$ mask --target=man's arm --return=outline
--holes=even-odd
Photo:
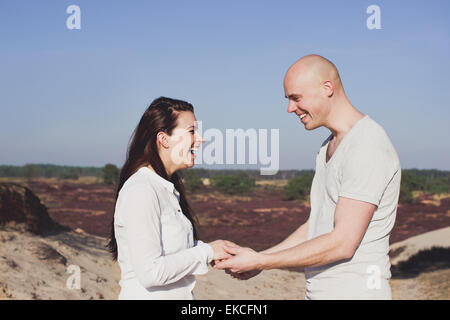
[[[309,219],[297,229],[284,240],[278,244],[259,253],[267,254],[276,252],[291,248],[302,243],[306,241],[308,236],[308,227]],[[240,273],[232,272],[230,269],[225,271],[233,277],[243,280],[246,280],[255,276],[259,274],[262,270],[253,270],[245,272]],[[238,245],[232,244],[231,247],[235,248],[239,247]]]
[[[270,248],[263,251],[261,251],[261,253],[266,254],[274,253],[280,251],[296,246],[306,241],[307,240],[308,232],[308,227],[309,219],[291,234],[284,240],[278,244]]]
[[[224,247],[227,252],[235,256],[219,263],[215,267],[221,269],[229,268],[233,272],[242,272],[257,269],[268,269],[292,267],[313,267],[327,264],[342,260],[351,258],[359,245],[376,208],[374,204],[349,198],[339,197],[335,212],[334,228],[331,232],[307,241],[293,247],[276,252],[265,254],[256,252],[249,248]]]

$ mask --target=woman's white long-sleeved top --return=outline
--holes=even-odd
[[[120,292],[118,299],[194,299],[192,292],[195,285],[195,274],[205,274],[208,270],[208,265],[213,259],[213,249],[208,244],[193,240],[193,230],[191,222],[184,216],[179,203],[179,194],[172,183],[164,179],[147,167],[142,167],[126,181],[120,191],[116,204],[114,218],[115,235],[118,247],[118,262],[121,269]]]

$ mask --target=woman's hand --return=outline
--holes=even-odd
[[[223,260],[231,257],[232,255],[224,251],[223,247],[226,245],[232,247],[238,247],[237,245],[230,241],[224,240],[217,240],[209,243],[208,244],[213,248],[214,254],[213,260],[215,261],[220,260],[218,261]]]
[[[238,247],[230,246],[226,245],[223,249],[227,253],[233,256],[228,258],[220,261],[216,261],[214,268],[217,269],[229,269],[233,273],[242,273],[247,271],[258,270],[262,270],[267,262],[269,255],[259,253],[250,248]]]

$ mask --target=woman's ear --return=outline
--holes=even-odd
[[[168,137],[167,139],[167,134],[161,131],[157,133],[156,139],[157,137],[157,142],[163,147],[167,149],[168,147],[169,149]]]

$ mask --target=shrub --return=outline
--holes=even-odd
[[[288,200],[295,200],[293,199],[305,200],[310,193],[312,181],[314,176],[312,173],[305,173],[295,177],[289,180],[288,185],[284,189],[283,199]]]
[[[399,203],[408,203],[410,204],[414,202],[413,192],[412,191],[408,186],[402,185],[401,184],[399,198]]]
[[[250,191],[256,186],[255,179],[251,178],[248,174],[242,172],[238,174],[224,175],[221,174],[212,176],[211,179],[211,184],[218,189],[223,193],[229,194],[233,194],[246,193]]]
[[[119,176],[120,172],[118,168],[113,164],[107,164],[103,167],[102,172],[102,177],[103,181],[105,184],[114,185],[118,184],[119,180]]]
[[[203,185],[201,178],[193,171],[189,170],[182,172],[183,182],[185,188],[187,192],[192,192],[202,187]]]

